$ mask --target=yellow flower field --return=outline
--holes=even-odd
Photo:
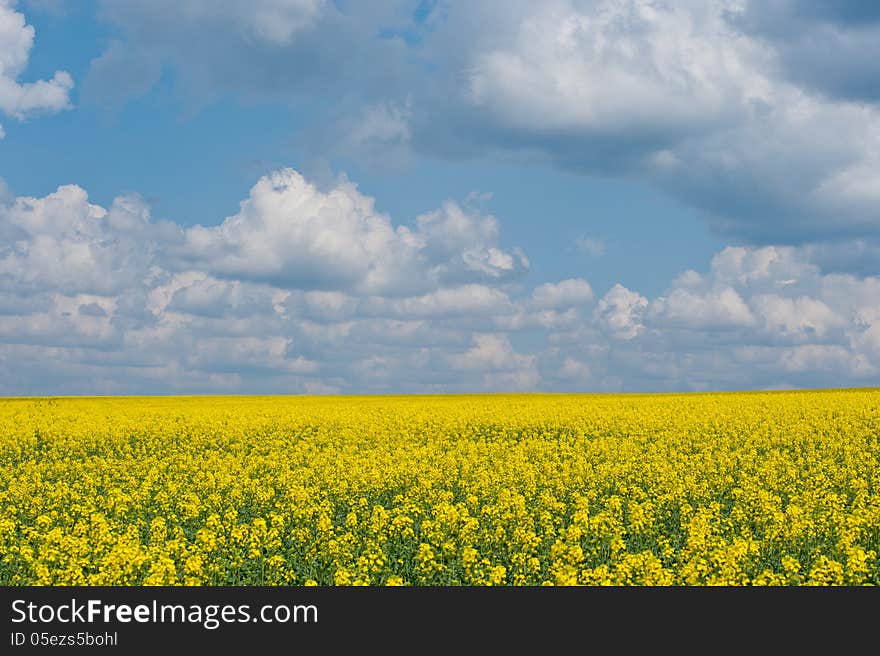
[[[730,585],[859,585],[880,583],[880,389],[797,392],[657,395],[550,395],[358,397],[236,397],[9,399],[0,401],[0,584],[353,585],[725,584]]]

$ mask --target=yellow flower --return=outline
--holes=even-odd
[[[876,540],[880,526],[880,389],[735,394],[430,396],[424,397],[249,397],[0,399],[0,585],[277,585],[303,582],[308,585],[880,585]]]

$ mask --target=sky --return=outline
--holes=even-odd
[[[0,395],[268,393],[644,392],[880,386],[880,5],[856,0],[469,0],[223,0],[0,0]]]

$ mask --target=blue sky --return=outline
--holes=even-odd
[[[281,0],[215,3],[198,0],[0,0],[0,176],[5,184],[0,214],[0,392],[8,394],[251,392],[646,391],[877,385],[880,380],[880,53],[880,14],[861,3],[608,0],[551,0],[546,3]]]

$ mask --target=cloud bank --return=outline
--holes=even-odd
[[[730,247],[715,255],[708,272],[684,271],[655,299],[617,284],[599,295],[581,278],[530,285],[527,254],[502,242],[500,221],[451,202],[407,222],[395,222],[346,179],[322,192],[293,169],[280,169],[258,180],[235,214],[217,225],[185,227],[153,218],[148,205],[138,196],[119,196],[108,209],[89,202],[86,190],[69,184],[42,198],[14,197],[0,207],[0,377],[3,393],[356,392],[551,391],[633,391],[804,386],[823,384],[876,384],[880,373],[880,277],[822,272],[807,249],[795,247]]]

